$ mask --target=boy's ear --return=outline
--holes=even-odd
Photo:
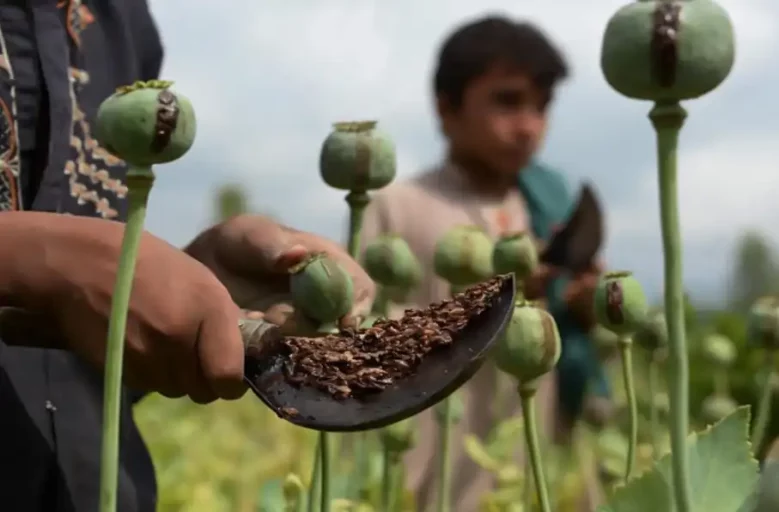
[[[446,96],[439,94],[436,97],[436,109],[438,116],[442,121],[452,114],[452,107],[451,103]]]
[[[436,95],[436,110],[439,122],[439,126],[442,132],[446,136],[448,136],[449,128],[455,113],[451,101],[443,95]]]

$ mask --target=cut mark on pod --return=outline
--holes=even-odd
[[[470,234],[466,234],[461,247],[460,260],[458,264],[461,273],[471,274],[470,270],[473,266],[472,262],[474,257],[474,240]]]
[[[554,361],[557,348],[557,340],[558,335],[553,317],[544,311],[539,309],[539,313],[541,317],[542,330],[544,338],[543,344],[544,356],[543,362],[550,363]]]
[[[394,274],[395,270],[394,261],[395,260],[393,248],[388,241],[379,245],[379,250],[380,258],[382,262]],[[393,275],[393,278],[397,276]]]
[[[372,140],[370,134],[358,133],[356,137],[355,171],[354,182],[355,190],[364,191],[367,189],[370,180],[372,153]]]
[[[624,320],[623,310],[624,298],[622,288],[620,282],[615,280],[607,283],[606,288],[606,315],[610,323],[617,325],[623,324]]]
[[[673,0],[660,1],[654,11],[652,43],[651,41],[651,53],[652,71],[661,87],[670,87],[674,85],[678,63],[678,51],[681,4]]]
[[[158,104],[157,108],[154,135],[150,146],[153,153],[161,153],[168,145],[173,133],[177,127],[180,109],[178,105],[177,98],[169,89],[163,89],[158,95],[157,100]]]

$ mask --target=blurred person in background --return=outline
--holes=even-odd
[[[539,29],[528,23],[516,22],[508,18],[490,16],[462,25],[447,38],[440,49],[433,83],[438,119],[448,147],[444,162],[410,180],[396,183],[375,196],[366,214],[365,243],[385,232],[402,236],[427,268],[421,287],[410,298],[408,303],[419,306],[450,297],[448,284],[434,275],[433,260],[436,241],[451,227],[467,224],[480,226],[494,237],[522,230],[533,234],[541,246],[565,219],[575,202],[562,175],[535,158],[547,132],[548,116],[558,84],[569,74],[563,57]],[[562,356],[555,373],[544,380],[539,393],[540,414],[547,434],[568,442],[573,423],[585,412],[602,420],[611,410],[606,376],[587,333],[593,328],[592,299],[599,269],[579,275],[562,275],[561,270],[542,266],[527,286],[526,294],[544,297],[559,326],[563,343]],[[508,382],[498,380],[495,366],[488,363],[462,389],[466,413],[453,434],[453,502],[458,512],[478,511],[481,496],[490,489],[492,477],[470,460],[462,448],[463,436],[470,432],[483,440],[495,425],[518,411],[518,405],[497,416],[492,405],[499,381],[507,384],[512,397],[516,389]],[[421,439],[405,461],[409,486],[414,490],[420,511],[435,499],[437,426],[431,409],[418,416]],[[593,510],[600,499],[599,487],[593,473],[582,501],[582,510]]]
[[[126,166],[94,139],[94,122],[98,106],[120,86],[158,78],[163,58],[162,44],[145,0],[2,0],[0,12],[0,512],[93,512],[99,509],[100,462],[105,342],[127,207]],[[131,386],[123,389],[118,501],[118,512],[153,512],[158,508],[154,467],[132,417],[132,405],[150,390],[171,397],[187,396],[199,403],[243,396],[244,347],[238,327],[239,304],[272,321],[285,324],[285,316],[273,318],[272,307],[290,297],[287,269],[313,252],[327,252],[349,271],[355,283],[355,310],[341,321],[355,326],[368,311],[374,296],[373,282],[337,243],[279,225],[267,218],[241,215],[207,229],[182,251],[145,232],[140,246],[126,333],[124,377]]]

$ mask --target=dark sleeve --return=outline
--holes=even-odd
[[[164,56],[164,51],[160,34],[151,14],[146,0],[135,0],[127,4],[130,5],[133,36],[140,60],[140,79],[145,81],[159,79]]]

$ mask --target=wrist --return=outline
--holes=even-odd
[[[48,279],[44,271],[47,267],[48,250],[46,245],[51,219],[56,214],[47,214],[35,212],[1,212],[0,217],[0,248],[0,307],[11,307],[38,310],[42,304],[40,299],[46,294],[40,292],[46,285]]]
[[[22,307],[25,301],[23,297],[26,293],[22,278],[24,274],[23,261],[22,255],[28,251],[26,247],[29,235],[25,235],[24,231],[19,225],[19,221],[23,219],[22,214],[18,212],[2,212],[0,216],[0,237],[3,241],[0,245],[0,307]]]

